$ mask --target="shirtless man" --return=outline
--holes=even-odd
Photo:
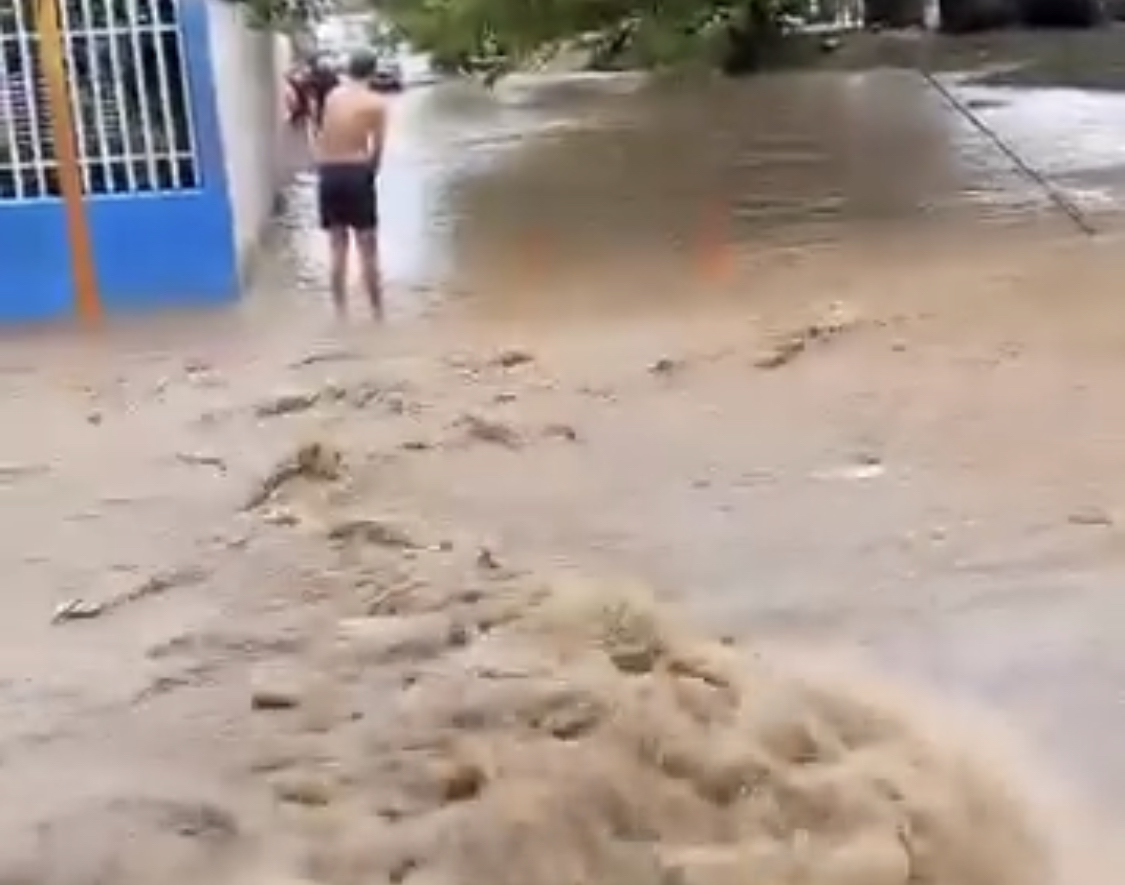
[[[378,266],[376,181],[380,168],[386,132],[386,106],[368,84],[376,69],[376,59],[368,53],[357,53],[350,58],[343,81],[328,93],[324,101],[322,122],[317,133],[314,150],[318,176],[318,207],[321,225],[328,235],[331,259],[330,285],[337,315],[345,316],[347,308],[346,286],[349,257],[353,240],[359,259],[362,280],[376,318],[382,316],[382,300]]]

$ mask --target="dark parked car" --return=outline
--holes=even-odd
[[[404,89],[404,83],[402,65],[396,58],[380,58],[377,70],[371,81],[372,88],[381,92],[396,92]]]

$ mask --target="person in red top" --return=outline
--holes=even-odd
[[[309,117],[309,106],[306,86],[305,82],[306,74],[302,66],[295,66],[286,73],[284,85],[284,97],[288,122],[293,129],[302,129],[307,125]]]
[[[340,83],[339,77],[326,58],[322,56],[313,59],[306,80],[306,96],[309,106],[309,114],[315,132],[319,132],[323,124],[325,103],[328,96]]]

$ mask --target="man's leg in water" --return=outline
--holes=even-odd
[[[372,310],[377,318],[382,316],[383,310],[381,281],[378,263],[378,237],[376,228],[356,230],[355,235],[356,247],[359,253],[359,262],[362,282]]]
[[[317,195],[320,226],[325,231],[328,241],[330,262],[329,281],[333,302],[337,315],[345,315],[347,307],[346,287],[348,273],[348,255],[350,243],[349,218],[349,193],[346,180],[342,181],[339,167],[328,165],[318,168],[318,186]]]
[[[349,251],[350,245],[349,231],[342,227],[333,227],[327,231],[329,240],[330,256],[330,285],[333,303],[337,315],[343,317],[347,312],[347,286]]]

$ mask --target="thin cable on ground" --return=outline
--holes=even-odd
[[[928,70],[922,70],[921,74],[931,87],[935,89],[952,108],[963,116],[1013,162],[1022,173],[1041,187],[1055,205],[1065,213],[1080,231],[1087,235],[1093,236],[1098,233],[1097,228],[1087,219],[1078,206],[1061,192],[1041,173],[1032,167],[975,113],[958,98]]]

